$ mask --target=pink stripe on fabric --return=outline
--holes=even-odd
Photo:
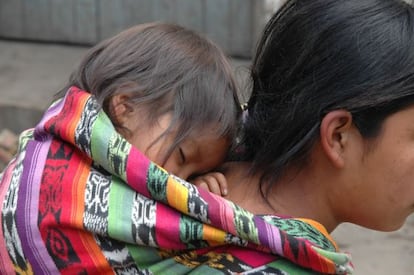
[[[15,272],[12,261],[11,261],[7,250],[6,247],[5,239],[2,237],[4,236],[2,226],[0,226],[0,274],[14,274]],[[16,164],[16,160],[14,160],[4,172],[2,180],[0,183],[0,203],[2,204],[5,198],[8,189],[11,182],[12,171],[14,170]],[[3,224],[2,217],[2,215],[0,215],[1,224]]]
[[[157,207],[156,214],[157,212],[156,221],[156,237],[159,247],[170,249],[183,249],[187,247],[181,242],[180,237],[180,215],[174,210],[160,203],[157,203]]]
[[[220,219],[222,224],[223,230],[227,232],[232,232],[230,233],[235,234],[236,232],[234,217],[234,210],[226,203],[222,203],[224,204],[220,204],[220,212],[219,210],[220,215]],[[227,201],[221,200],[222,201],[226,202]]]
[[[202,194],[202,197],[207,201],[209,209],[211,224],[215,227],[219,228],[226,232],[233,234],[237,234],[235,227],[234,214],[234,210],[230,206],[229,202],[223,198],[217,195],[207,192],[203,189],[199,189]]]
[[[132,147],[128,156],[126,168],[126,182],[136,191],[149,198],[150,194],[146,184],[147,180],[147,173],[150,165],[150,161],[139,151],[136,148]]]
[[[52,139],[50,137],[49,139],[40,143],[35,141],[28,143],[27,152],[30,152],[29,148],[32,147],[33,151],[31,155],[34,158],[28,158],[24,160],[31,163],[30,165],[26,165],[26,169],[30,167],[30,169],[27,174],[27,181],[23,186],[27,187],[19,189],[19,201],[22,200],[22,205],[18,201],[18,206],[23,206],[18,208],[17,218],[19,235],[21,235],[22,240],[25,239],[23,244],[25,256],[29,259],[34,272],[41,274],[56,274],[60,273],[48,252],[39,230],[38,226],[39,197],[41,182],[44,166]],[[20,195],[20,190],[25,192]],[[18,217],[24,217],[22,219]]]
[[[229,248],[226,252],[237,258],[241,260],[248,265],[254,267],[254,268],[262,266],[267,264],[275,260],[275,256],[271,254],[253,250],[253,249],[237,247],[233,246],[235,247],[229,247]]]

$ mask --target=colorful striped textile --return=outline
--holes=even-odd
[[[323,227],[314,221],[299,219],[254,215],[231,202],[192,185],[170,174],[150,161],[117,133],[109,119],[92,96],[72,86],[64,98],[54,103],[47,111],[38,126],[21,134],[18,154],[0,176],[1,225],[0,230],[0,274],[201,274],[229,274],[233,273],[254,274],[345,274],[353,271],[349,255],[337,252],[337,246]]]

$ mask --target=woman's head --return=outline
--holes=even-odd
[[[403,1],[395,0],[350,0],[346,1],[328,0],[296,0],[287,2],[279,12],[275,14],[266,27],[254,60],[252,70],[253,87],[252,96],[249,102],[249,114],[245,127],[247,154],[254,164],[254,171],[264,171],[263,182],[275,182],[289,166],[299,168],[308,160],[310,150],[320,136],[320,124],[326,115],[335,110],[345,110],[351,114],[353,123],[367,142],[374,139],[380,134],[383,121],[390,115],[414,103],[414,9]]]
[[[95,96],[120,132],[127,136],[136,134],[123,125],[122,121],[114,111],[114,97],[118,96],[116,102],[123,105],[126,111],[140,110],[139,115],[134,118],[139,125],[154,125],[158,123],[161,117],[169,116],[168,123],[164,127],[160,135],[155,137],[154,144],[165,135],[174,133],[174,137],[165,153],[164,160],[165,162],[177,145],[191,135],[202,134],[205,129],[213,129],[216,137],[224,137],[231,141],[236,132],[236,121],[240,113],[237,97],[237,90],[231,67],[222,51],[214,43],[192,31],[176,25],[159,23],[150,23],[136,26],[126,30],[115,36],[98,44],[89,51],[78,68],[72,76],[69,85],[74,85],[89,92]]]

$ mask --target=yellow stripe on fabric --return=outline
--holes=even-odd
[[[179,210],[180,212],[188,214],[189,213],[188,206],[188,197],[189,193],[187,188],[179,183],[174,179],[171,177],[169,177],[167,183],[167,198],[168,204]]]
[[[211,246],[215,246],[220,244],[224,244],[225,236],[226,238],[226,233],[223,231],[206,224],[203,224],[203,239],[207,241]]]

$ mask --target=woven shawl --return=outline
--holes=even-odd
[[[43,274],[224,274],[234,273],[266,274],[345,274],[353,271],[349,255],[337,252],[337,246],[323,227],[315,221],[266,215],[254,215],[226,199],[198,188],[170,174],[152,162],[117,133],[109,118],[90,94],[72,86],[64,98],[52,104],[37,127],[21,133],[18,154],[0,176],[1,225],[0,230],[0,274],[28,273]]]

